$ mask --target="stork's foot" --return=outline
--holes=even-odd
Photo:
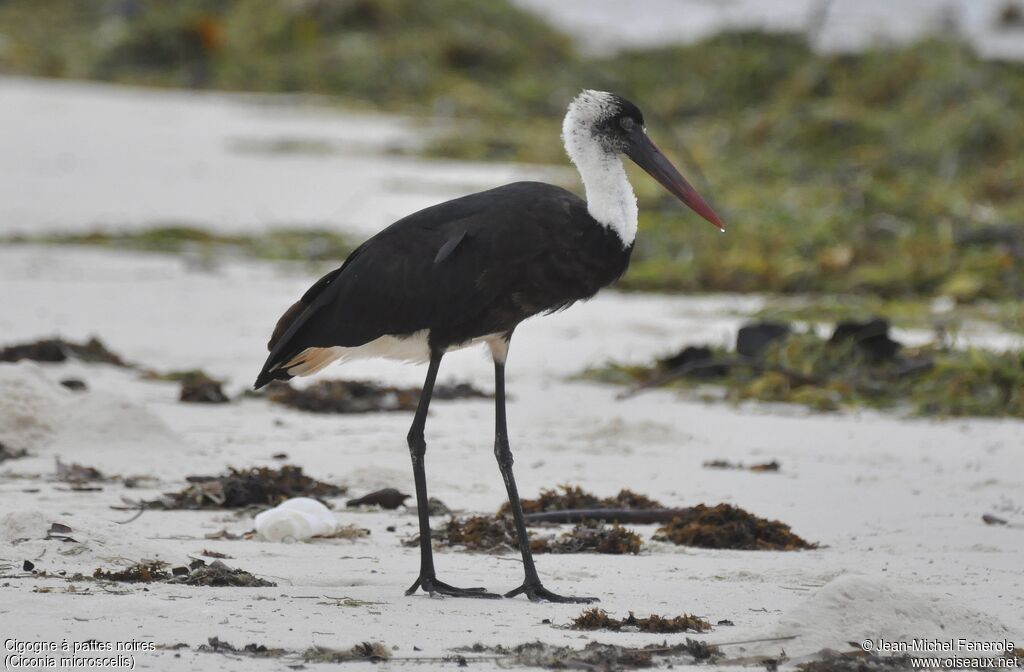
[[[404,594],[412,596],[420,587],[431,596],[439,595],[450,597],[460,597],[484,599],[500,599],[501,595],[489,592],[486,588],[481,587],[467,588],[458,588],[437,580],[436,577],[424,577],[420,576]]]
[[[521,594],[525,593],[529,600],[533,602],[540,602],[544,601],[556,603],[580,603],[584,604],[598,602],[600,598],[592,597],[562,596],[554,593],[545,588],[539,581],[535,583],[525,583],[517,588],[505,594],[505,598],[511,598]]]

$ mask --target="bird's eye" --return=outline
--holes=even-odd
[[[620,119],[620,126],[626,131],[632,131],[636,125],[634,120],[630,117],[624,117]]]

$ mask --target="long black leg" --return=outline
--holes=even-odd
[[[506,488],[513,515],[525,572],[524,584],[504,595],[511,598],[524,592],[530,601],[544,601],[574,603],[584,603],[597,602],[598,598],[565,596],[558,595],[546,589],[542,584],[536,569],[525,524],[521,503],[512,469],[514,460],[509,444],[506,417],[504,361],[508,345],[506,340],[503,348],[492,345],[495,370],[496,429],[494,451]]]
[[[412,586],[406,591],[406,595],[411,595],[420,587],[431,595],[439,594],[448,596],[486,598],[499,598],[500,595],[488,592],[483,588],[457,588],[437,580],[433,560],[424,461],[426,446],[424,432],[427,414],[443,352],[433,352],[431,357],[427,374],[412,425],[407,437],[412,461],[415,484],[420,537],[421,565],[419,576]]]

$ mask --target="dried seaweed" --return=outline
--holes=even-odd
[[[379,385],[366,381],[324,380],[300,389],[285,382],[276,381],[267,386],[265,394],[270,401],[301,410],[317,413],[337,413],[341,414],[404,411],[415,411],[422,388],[403,388]],[[477,399],[493,397],[468,384],[462,383],[448,385],[440,384],[435,387],[432,400]]]
[[[199,559],[195,559],[187,566],[174,567],[170,569],[168,563],[160,561],[147,561],[134,564],[126,568],[117,570],[105,570],[97,567],[92,577],[99,580],[134,583],[152,583],[156,582],[198,586],[227,587],[273,587],[275,583],[261,579],[246,571],[227,566],[218,559],[209,564]]]
[[[277,469],[266,467],[256,467],[242,470],[231,468],[221,476],[191,476],[187,479],[192,484],[178,493],[165,493],[160,499],[143,502],[145,508],[172,509],[240,508],[253,505],[274,506],[289,498],[302,496],[317,498],[335,497],[345,494],[346,488],[319,481],[303,473],[302,466],[285,465]]]
[[[577,526],[553,539],[531,538],[531,550],[535,553],[567,554],[574,553],[637,554],[643,545],[640,537],[631,531],[618,525],[586,525]],[[451,517],[442,528],[432,530],[432,539],[445,545],[461,547],[473,551],[491,552],[518,549],[518,538],[512,518],[501,514],[492,516],[474,516],[461,518]],[[403,543],[414,547],[418,542],[418,536]]]
[[[435,541],[446,545],[463,547],[468,550],[490,552],[501,550],[514,549],[518,547],[518,538],[511,518],[503,516],[471,516],[462,518],[452,517],[440,528],[432,531],[432,536]],[[406,543],[413,545],[419,542],[417,538]]]
[[[223,390],[221,381],[214,379],[200,371],[182,378],[179,400],[183,402],[196,403],[228,403],[230,400]]]
[[[543,489],[537,499],[525,499],[521,501],[524,513],[538,513],[548,511],[580,509],[610,508],[643,510],[663,508],[662,504],[646,496],[623,488],[615,497],[601,498],[577,486],[563,484],[554,489]],[[499,514],[511,514],[510,504],[506,503],[499,509]]]
[[[581,630],[606,630],[621,631],[625,629],[642,632],[655,633],[701,632],[711,630],[711,625],[706,619],[688,614],[672,617],[667,617],[656,615],[638,618],[631,611],[626,619],[616,619],[609,616],[604,610],[597,608],[592,608],[583,612],[572,621],[571,628]]]
[[[0,350],[0,361],[11,362],[26,360],[41,362],[62,362],[72,359],[93,363],[103,363],[121,367],[131,367],[121,357],[112,352],[97,338],[93,337],[85,343],[76,343],[60,338],[45,339],[8,346]]]
[[[134,583],[166,582],[172,577],[168,563],[160,561],[149,561],[131,565],[125,569],[115,570],[104,570],[98,567],[93,574],[93,578],[101,580]]]
[[[740,508],[725,503],[712,507],[701,505],[682,510],[669,524],[660,528],[654,538],[661,541],[668,541],[681,545],[718,549],[759,550],[795,550],[816,548],[817,544],[810,543],[791,532],[789,526],[777,521],[772,521],[758,517]]]
[[[742,463],[719,459],[708,461],[703,462],[703,468],[733,470],[746,470],[759,473],[776,472],[780,471],[781,466],[779,462],[775,460],[764,463],[759,463],[747,466]]]
[[[28,452],[24,449],[14,449],[9,447],[2,442],[0,442],[0,463],[5,462],[3,461],[22,458],[27,456]]]
[[[62,462],[59,458],[55,458],[55,480],[75,484],[110,480],[105,475],[96,468],[82,465],[77,463],[68,463]]]
[[[215,636],[209,638],[206,643],[197,647],[197,651],[211,653],[228,653],[236,655],[242,655],[261,658],[278,658],[288,654],[286,650],[278,648],[270,648],[261,644],[251,643],[241,648],[237,648],[229,643]]]
[[[232,587],[274,587],[275,583],[259,578],[248,572],[240,569],[228,567],[218,559],[209,564],[201,560],[196,560],[191,563],[189,572],[177,575],[170,579],[169,583],[181,584],[193,586]]]
[[[303,661],[313,663],[337,663],[361,660],[376,662],[384,661],[390,659],[391,655],[390,649],[381,643],[369,642],[363,642],[348,649],[340,650],[317,646],[308,648],[303,654]]]
[[[635,648],[590,641],[583,649],[554,645],[537,641],[512,647],[476,645],[455,650],[475,654],[491,653],[514,664],[530,667],[552,669],[593,669],[611,671],[649,668],[663,662],[668,664],[712,660],[722,656],[718,648],[700,641],[687,638],[685,642],[670,645],[666,642]]]
[[[535,540],[531,545],[536,552],[544,552],[556,554],[579,553],[622,554],[637,554],[641,550],[643,543],[639,535],[617,524],[608,525],[598,524],[580,524],[552,541]]]

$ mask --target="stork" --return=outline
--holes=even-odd
[[[627,156],[694,211],[724,231],[724,224],[647,136],[642,111],[624,98],[607,92],[584,90],[570,104],[562,126],[563,143],[585,186],[586,200],[558,186],[537,182],[518,182],[440,203],[398,220],[356,248],[339,268],[320,278],[278,321],[268,344],[270,353],[254,384],[257,390],[271,381],[313,374],[335,360],[377,356],[428,364],[425,381],[407,439],[413,466],[419,527],[420,571],[407,596],[421,588],[431,595],[483,598],[501,597],[482,588],[458,588],[438,580],[433,560],[424,459],[426,450],[424,432],[428,409],[441,360],[447,352],[480,343],[489,346],[495,374],[495,454],[511,506],[525,573],[524,582],[504,597],[524,594],[532,601],[592,603],[597,598],[561,596],[543,587],[533,560],[513,470],[513,460],[506,423],[505,368],[511,337],[519,324],[533,315],[558,311],[591,297],[626,271],[637,231],[637,203],[620,157]]]

